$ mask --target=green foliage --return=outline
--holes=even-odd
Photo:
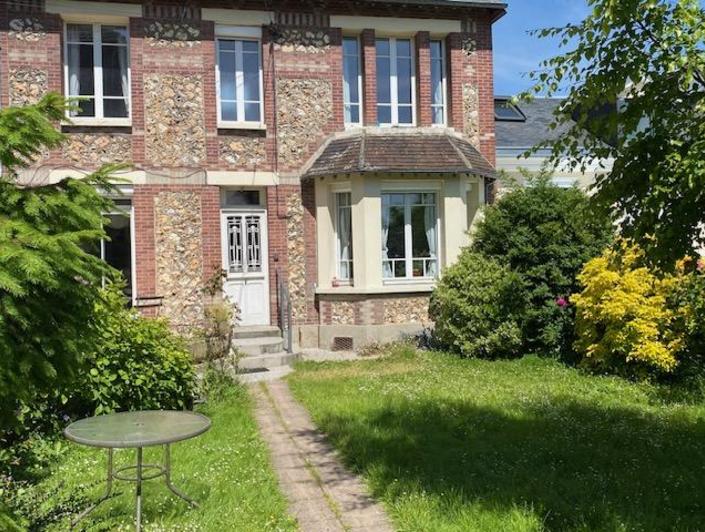
[[[120,284],[109,284],[103,292],[103,297],[96,307],[95,327],[98,339],[96,349],[87,354],[85,369],[81,374],[70,395],[70,411],[75,412],[85,409],[90,414],[101,414],[119,410],[184,409],[190,406],[194,389],[194,372],[191,357],[181,338],[172,333],[165,320],[141,317],[136,311],[126,308]]]
[[[602,255],[589,261],[578,277],[584,290],[572,298],[577,310],[576,329],[577,334],[576,349],[582,357],[582,365],[605,372],[614,372],[624,376],[644,377],[672,373],[678,364],[683,342],[681,328],[677,326],[679,310],[668,305],[669,297],[684,277],[664,275],[645,266],[643,250],[627,241],[620,241],[619,246],[605,250]]]
[[[52,123],[64,116],[66,105],[58,95],[49,95],[36,105],[22,108],[9,107],[0,111],[0,158],[5,174],[0,180],[0,354],[0,429],[17,422],[16,413],[19,403],[29,401],[73,378],[83,355],[94,345],[95,339],[91,333],[95,330],[94,304],[98,300],[102,277],[110,273],[105,264],[84,250],[95,246],[104,236],[101,213],[109,209],[112,203],[100,195],[96,188],[109,189],[108,176],[115,166],[109,166],[81,180],[67,179],[51,185],[21,187],[15,181],[18,171],[46,148],[55,148],[63,139]]]
[[[537,145],[534,150],[550,148],[552,163],[559,163],[567,156],[572,167],[583,167],[594,160],[612,158],[614,162],[612,170],[598,179],[595,188],[597,202],[604,210],[613,212],[625,235],[634,238],[647,252],[647,259],[671,268],[676,259],[693,252],[693,242],[705,244],[705,237],[700,228],[705,207],[702,191],[705,186],[705,20],[705,10],[700,0],[587,0],[592,10],[584,21],[559,28],[550,28],[537,32],[538,36],[558,39],[565,50],[562,54],[543,62],[532,76],[535,86],[524,95],[568,93],[565,105],[554,117],[555,125],[564,125],[568,131],[554,140]],[[618,101],[619,112],[595,114],[594,110],[609,104],[614,108]]]
[[[429,310],[431,318],[435,321],[435,339],[443,346],[469,357],[493,358],[519,355],[522,343],[519,321],[524,311],[524,304],[520,279],[508,269],[492,259],[465,248],[457,262],[446,270],[432,295]]]
[[[681,363],[678,369],[678,376],[688,379],[695,378],[702,381],[705,377],[705,259],[702,258],[696,261],[687,258],[677,267],[678,273],[684,274],[683,282],[677,284],[669,299],[670,308],[685,310],[682,314],[682,321],[680,325],[684,336],[684,343],[680,357]],[[678,270],[683,267],[684,272]]]
[[[528,297],[528,305],[521,321],[525,347],[529,351],[548,355],[568,354],[571,345],[574,312],[571,307],[557,304],[561,297],[565,299],[578,289],[576,277],[585,262],[600,253],[611,237],[612,230],[608,220],[591,212],[588,197],[576,188],[560,188],[550,183],[547,173],[532,177],[527,173],[527,186],[515,188],[501,197],[495,204],[486,208],[483,219],[478,225],[473,236],[473,250],[498,261],[520,276]]]

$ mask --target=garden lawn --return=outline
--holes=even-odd
[[[340,363],[302,363],[288,381],[295,395],[308,408],[318,426],[326,432],[349,466],[364,476],[373,494],[383,501],[397,528],[404,531],[647,530],[697,530],[705,524],[705,407],[667,402],[659,388],[608,377],[590,376],[551,360],[528,357],[520,360],[491,362],[397,348],[383,359]]]
[[[258,435],[256,423],[252,417],[250,399],[243,387],[235,387],[227,397],[213,404],[204,405],[198,409],[212,419],[212,429],[200,437],[172,445],[172,478],[176,486],[199,502],[200,508],[192,509],[183,501],[170,493],[161,479],[147,481],[143,486],[143,530],[204,531],[240,531],[296,530],[295,521],[286,515],[286,505],[270,466],[267,448]],[[28,489],[21,497],[34,518],[33,528],[39,530],[68,530],[70,518],[102,494],[105,484],[106,452],[70,444],[69,449],[44,480]],[[115,481],[114,486],[121,495],[103,503],[79,524],[79,530],[134,530],[134,484]],[[134,463],[134,450],[115,451],[117,465]],[[149,448],[145,453],[145,462],[159,461],[161,453]]]

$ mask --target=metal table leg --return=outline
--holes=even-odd
[[[82,512],[71,522],[71,527],[76,527],[77,523],[96,508],[100,504],[112,496],[113,466],[113,449],[108,447],[108,462],[107,466],[106,489],[105,493],[94,503]]]
[[[176,495],[184,500],[192,506],[197,509],[198,505],[195,501],[184,494],[173,485],[171,481],[171,468],[170,447],[169,443],[164,446],[165,477],[165,481],[168,488]]]
[[[136,532],[141,532],[141,516],[142,494],[142,481],[143,449],[138,446],[137,451],[136,485]]]

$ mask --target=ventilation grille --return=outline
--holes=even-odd
[[[36,14],[45,12],[45,4],[44,0],[8,0],[6,3],[8,11],[26,14]]]
[[[278,12],[276,15],[276,23],[285,26],[308,27],[317,27],[322,28],[330,26],[330,16],[326,14],[291,12]]]
[[[199,7],[183,5],[157,5],[148,3],[143,5],[143,17],[149,19],[187,21],[200,21],[201,17],[201,11]]]
[[[353,337],[334,337],[333,342],[332,351],[351,351],[353,348]]]

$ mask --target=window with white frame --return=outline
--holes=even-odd
[[[345,37],[343,40],[343,77],[344,118],[346,125],[360,125],[362,121],[361,97],[362,89],[362,83],[360,53],[360,47],[358,37]]]
[[[337,275],[339,279],[350,281],[353,277],[353,252],[351,218],[351,192],[339,192],[335,194],[336,202],[336,229],[337,251]]]
[[[415,97],[412,44],[410,39],[381,38],[376,40],[376,69],[377,91],[377,120],[379,125],[413,125],[415,120],[414,101]]]
[[[99,24],[66,24],[65,78],[66,92],[69,97],[80,98],[77,103],[78,109],[70,114],[75,117],[102,119],[129,119],[130,113],[128,30],[126,26]]]
[[[217,74],[219,123],[223,124],[234,123],[241,123],[262,124],[262,87],[260,51],[260,40],[218,38],[217,43],[218,49]]]
[[[432,123],[435,125],[443,125],[446,121],[445,101],[446,83],[445,71],[444,50],[443,42],[440,40],[431,40],[430,45],[431,86],[431,95]]]
[[[436,278],[438,271],[438,226],[436,200],[436,194],[431,192],[394,193],[382,193],[382,259],[383,277],[388,280],[395,279]]]

